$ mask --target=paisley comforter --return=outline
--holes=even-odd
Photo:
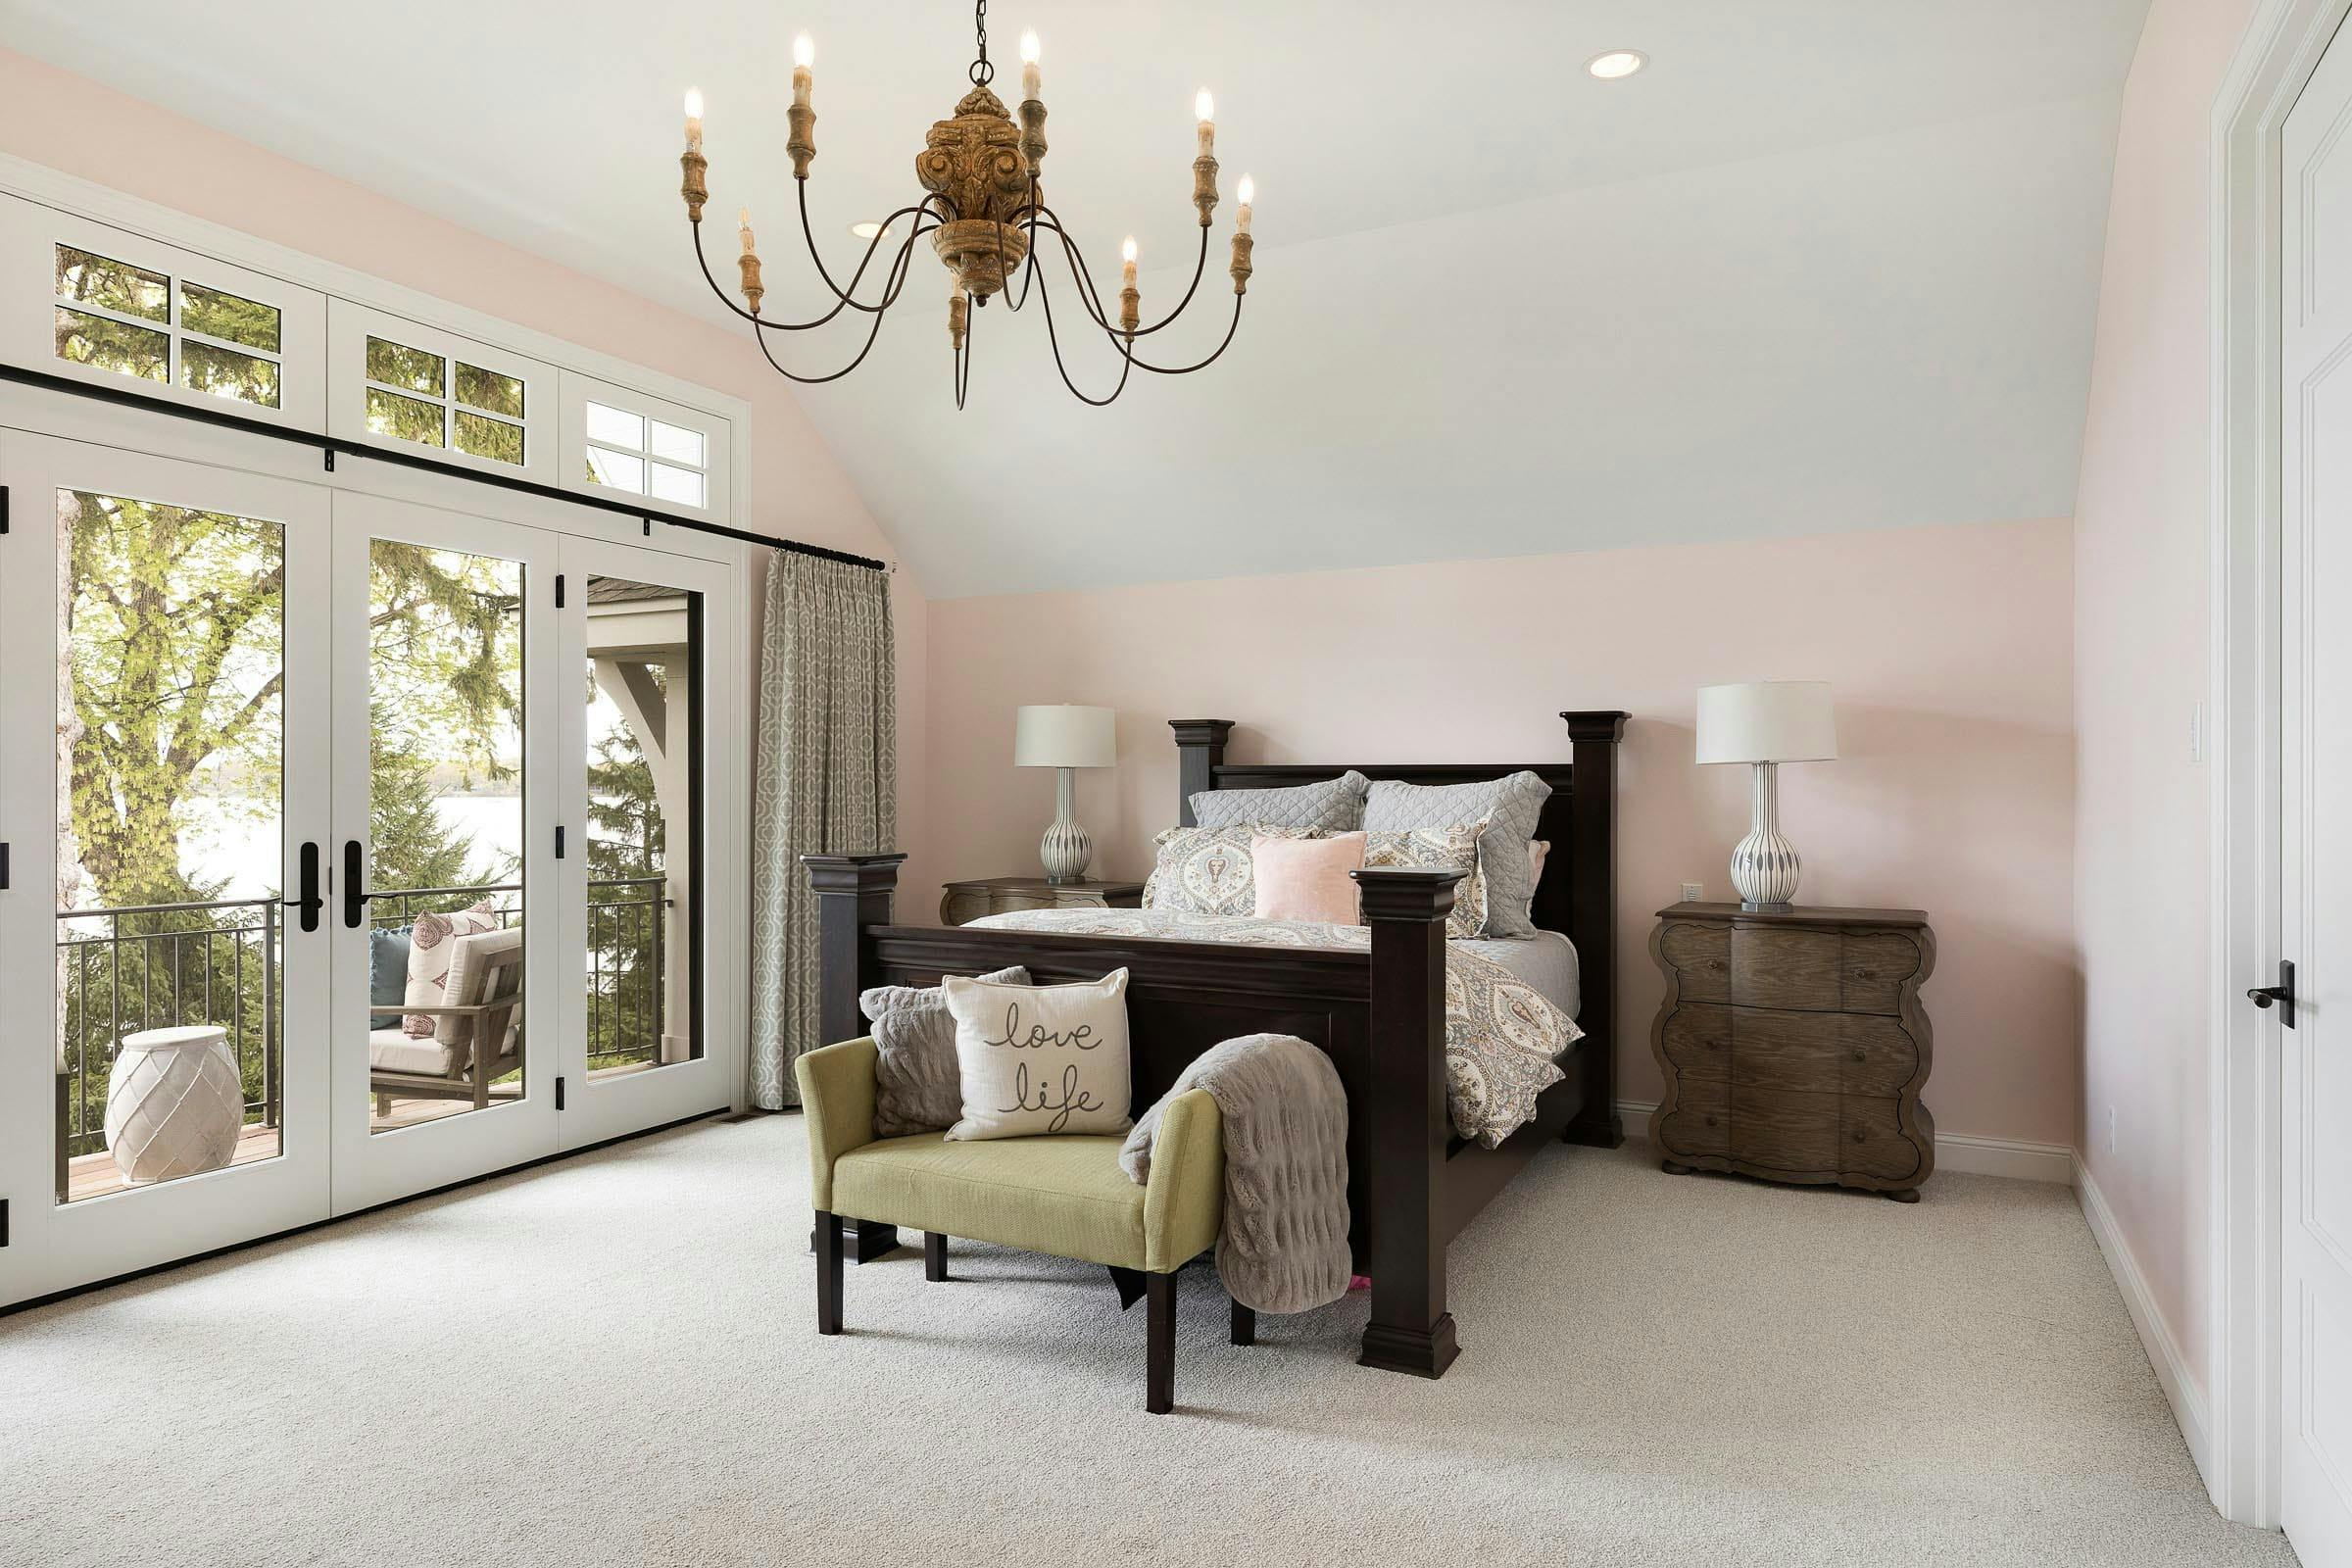
[[[1554,1060],[1584,1036],[1578,1025],[1540,992],[1492,960],[1448,944],[1446,981],[1447,1106],[1451,1123],[1462,1137],[1493,1149],[1535,1115],[1537,1096],[1564,1076]],[[1371,940],[1368,927],[1236,916],[1196,915],[1151,910],[1065,908],[1020,911],[987,917],[971,923],[979,928],[1286,948],[1367,949]]]

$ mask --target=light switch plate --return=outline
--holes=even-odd
[[[1695,882],[1685,882],[1681,884],[1682,901],[1688,903],[1703,902],[1704,894],[1703,885]]]

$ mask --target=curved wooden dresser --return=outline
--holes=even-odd
[[[1920,1097],[1932,1067],[1932,1030],[1918,997],[1935,964],[1935,939],[1923,910],[1796,906],[1786,911],[1750,911],[1736,904],[1684,903],[1660,910],[1650,947],[1667,984],[1650,1042],[1666,1087],[1649,1128],[1666,1171],[1717,1170],[1787,1183],[1842,1185],[1912,1202],[1935,1167],[1934,1120]]]

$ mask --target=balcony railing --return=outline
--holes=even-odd
[[[123,1036],[147,1029],[198,1023],[224,1028],[245,1083],[247,1124],[278,1125],[281,1106],[282,909],[274,899],[197,902],[58,911],[57,983],[62,1008],[58,1068],[59,1161],[103,1150],[107,1077]],[[659,1063],[666,1015],[667,902],[662,875],[590,881],[585,970],[591,1070],[638,1061]],[[370,925],[383,930],[411,924],[418,913],[467,907],[490,899],[504,926],[519,918],[520,883],[387,890],[370,898]]]

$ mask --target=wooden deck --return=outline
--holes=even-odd
[[[394,1097],[386,1109],[379,1111],[371,1099],[369,1122],[370,1135],[391,1132],[473,1109],[470,1101]],[[110,1154],[100,1151],[69,1161],[68,1202],[119,1193],[129,1187]],[[281,1150],[280,1129],[258,1125],[245,1126],[229,1164],[233,1167],[275,1157]],[[651,1070],[656,1064],[642,1061],[591,1072],[591,1080],[600,1081]],[[494,1086],[491,1092],[493,1104],[514,1100],[519,1086]]]

